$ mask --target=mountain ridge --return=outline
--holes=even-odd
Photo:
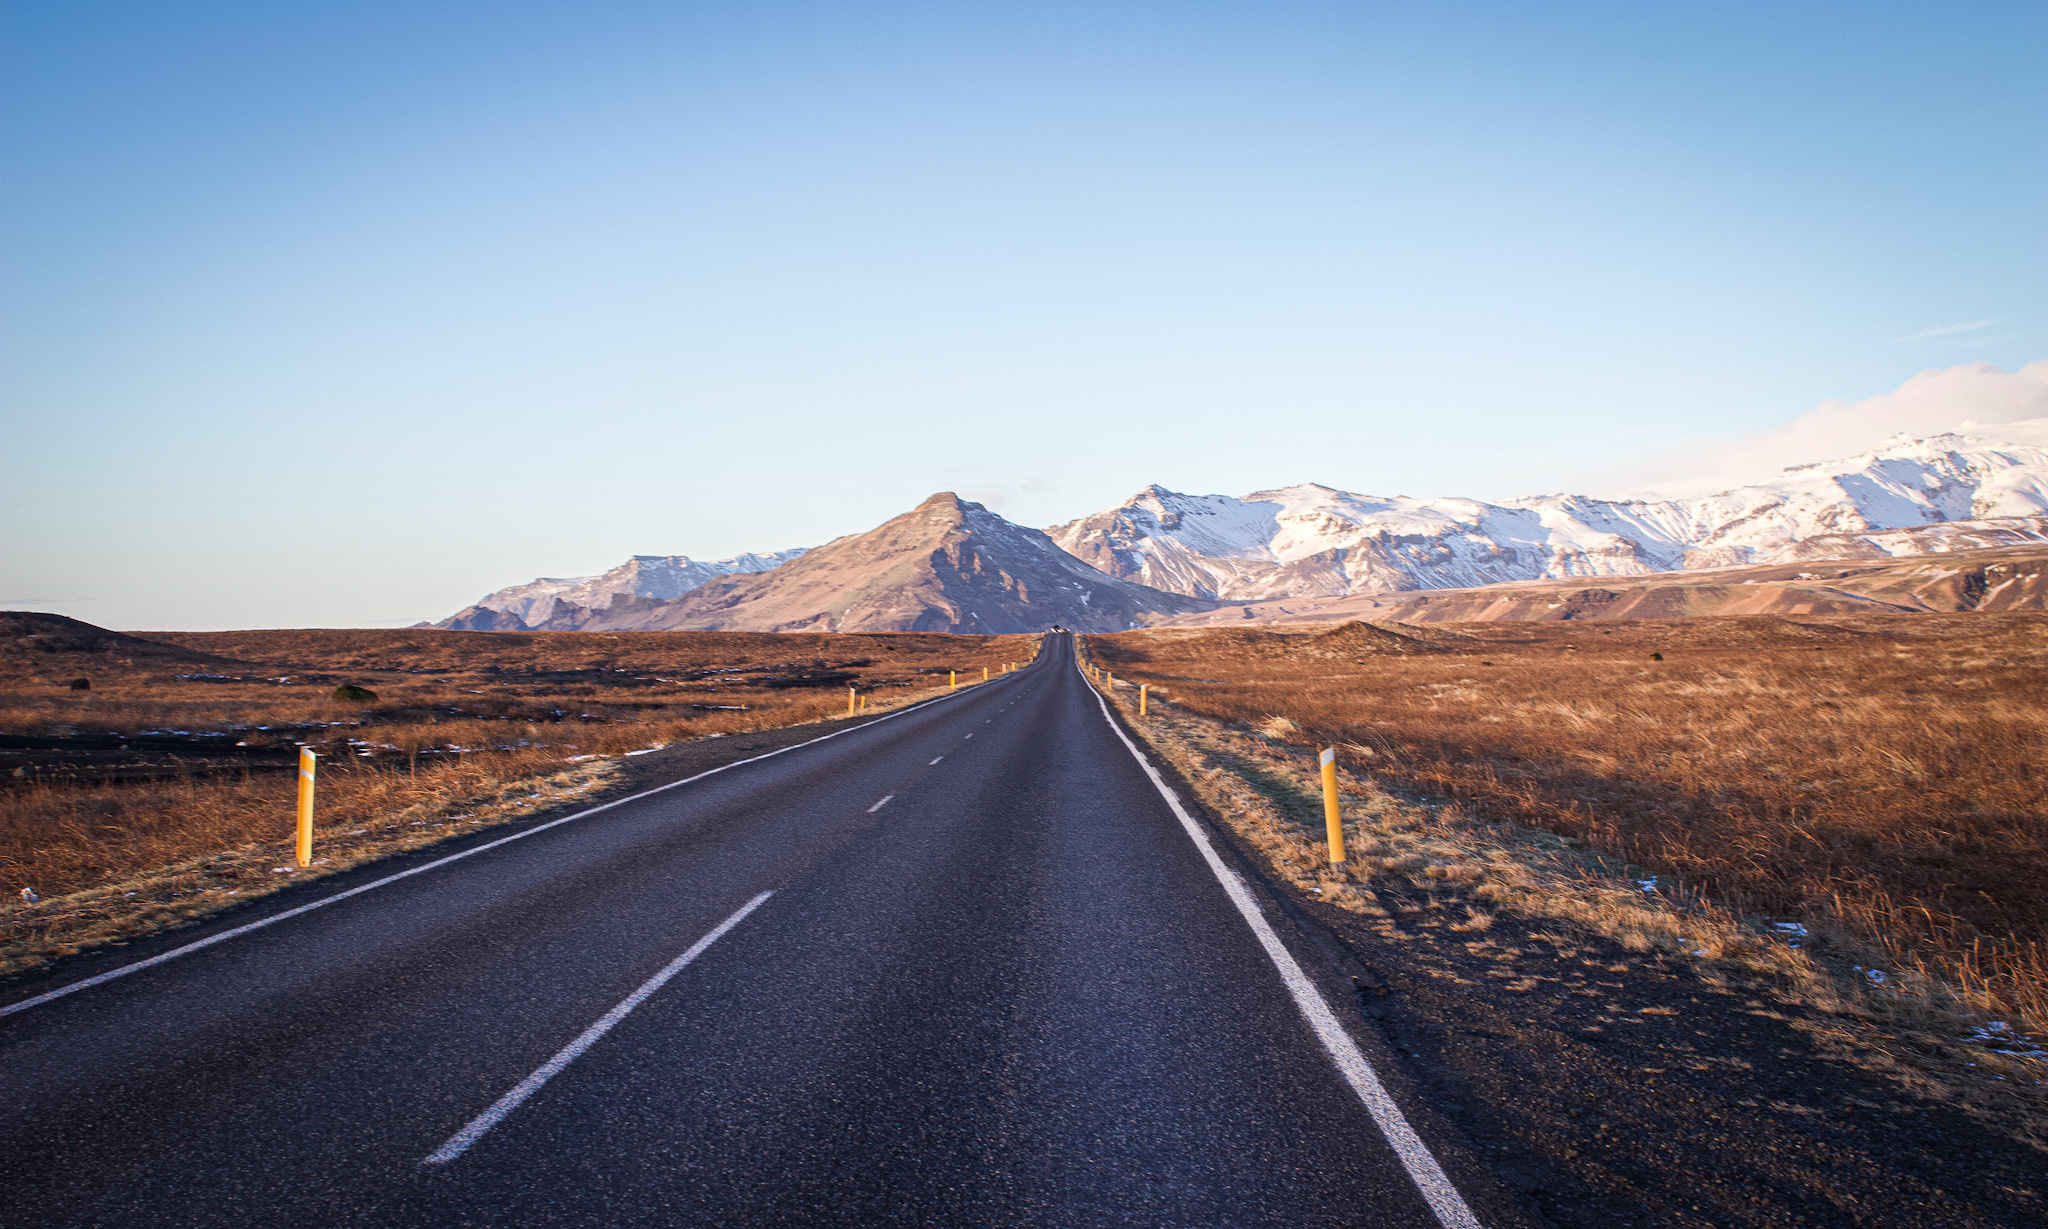
[[[1232,496],[1183,494],[1154,483],[1115,507],[1040,532],[944,491],[879,527],[816,547],[703,562],[684,556],[637,556],[598,577],[540,580],[500,590],[433,626],[474,630],[641,630],[665,627],[743,630],[1036,630],[1053,621],[1088,630],[1119,630],[1228,605],[1484,586],[1511,582],[1628,577],[1798,561],[1898,557],[2048,542],[2048,418],[1927,436],[1896,435],[1854,456],[1787,467],[1768,480],[1696,497],[1606,499],[1565,493],[1504,500],[1365,495],[1311,483]]]
[[[1965,525],[1980,526],[1979,547],[2048,539],[2048,419],[1981,433],[1895,436],[1856,456],[1790,467],[1764,482],[1691,498],[1614,500],[1575,495],[1532,496],[1493,503],[1469,499],[1366,496],[1312,483],[1254,492],[1244,497],[1186,495],[1150,485],[1122,505],[1048,529],[1055,543],[1107,573],[1172,592],[1232,601],[1474,586],[1508,581],[1628,575],[1761,564],[1802,557],[1802,543],[1826,540],[1848,554],[1922,554]]]
[[[619,601],[675,599],[696,588],[727,575],[767,571],[803,554],[806,547],[768,553],[747,553],[716,561],[695,560],[685,555],[636,555],[601,575],[575,578],[544,578],[497,590],[456,614],[430,626],[458,630],[498,630],[571,629],[560,625],[587,622],[591,611],[606,610]]]
[[[1056,547],[1042,531],[1021,526],[951,492],[940,492],[872,530],[836,539],[772,570],[714,580],[672,601],[627,600],[579,619],[579,630],[914,631],[993,633],[1041,631],[1053,623],[1088,631],[1121,631],[1160,618],[1212,608],[1214,602],[1159,591],[1103,574]]]

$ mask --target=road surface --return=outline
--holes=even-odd
[[[1459,1222],[1466,1204],[1390,1099],[1373,1108],[1374,1076],[1348,1038],[1362,1020],[1306,955],[1279,915],[1207,854],[1073,665],[1069,638],[1054,635],[1032,667],[927,705],[523,836],[71,994],[77,972],[13,987],[0,1015],[0,1222],[9,1225],[664,1225],[669,1224],[1434,1225]]]

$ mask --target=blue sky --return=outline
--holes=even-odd
[[[2048,358],[2042,85],[2048,10],[2039,4],[972,4],[72,3],[14,0],[0,10],[0,398],[6,421],[0,601],[132,628],[387,624],[441,616],[503,583],[599,571],[633,553],[726,554],[822,542],[951,488],[1038,525],[1110,506],[1145,484],[1233,493],[1309,480],[1371,493],[1495,497],[1610,484],[1694,440],[1764,433],[1826,400],[1876,397],[1927,368]]]

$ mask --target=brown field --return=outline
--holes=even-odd
[[[0,882],[11,899],[28,887],[49,900],[34,909],[7,903],[14,940],[55,917],[55,897],[98,892],[183,865],[214,868],[160,894],[186,903],[239,877],[268,874],[291,830],[297,745],[320,751],[319,853],[335,855],[329,869],[518,814],[602,784],[615,755],[678,741],[804,723],[845,715],[850,685],[875,709],[937,692],[956,668],[963,684],[1035,650],[1036,637],[665,632],[612,634],[404,631],[295,631],[121,635],[51,616],[0,615]],[[374,691],[373,702],[331,699],[343,683]]]
[[[1307,754],[1315,744],[1336,744],[1349,771],[1385,789],[1449,799],[1473,815],[1566,835],[1733,907],[1865,944],[1887,964],[1948,986],[1963,1000],[2048,1032],[2048,614],[2010,613],[1407,626],[1354,624],[1275,631],[1160,629],[1086,638],[1088,654],[1127,680],[1152,684],[1188,712],[1254,728]]]

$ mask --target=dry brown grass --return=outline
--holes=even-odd
[[[142,917],[168,924],[279,885],[296,784],[288,765],[294,743],[321,751],[318,853],[328,871],[553,804],[603,783],[615,756],[637,749],[844,716],[850,684],[874,712],[937,693],[957,668],[963,685],[980,681],[980,668],[1030,656],[1036,637],[707,633],[470,633],[421,630],[162,633],[137,639],[13,615],[0,632],[0,729],[18,773],[0,778],[0,921],[8,933],[0,970],[136,931]],[[121,738],[162,730],[156,755],[120,750]],[[374,690],[373,704],[338,703],[329,696],[343,682]],[[46,898],[33,906],[14,899],[25,887]],[[91,679],[89,691],[69,689],[76,677]]]
[[[425,785],[387,773],[358,773],[322,794],[321,827],[312,868],[296,868],[291,836],[278,834],[278,792],[273,781],[154,784],[145,790],[92,789],[93,802],[143,818],[153,811],[161,819],[156,832],[139,823],[137,838],[113,847],[124,859],[91,886],[33,903],[0,902],[0,974],[34,966],[102,944],[147,935],[268,894],[307,876],[320,877],[586,796],[617,777],[617,760],[602,760],[565,768],[535,756],[522,763],[483,761],[448,766]]]
[[[1291,634],[1236,630],[1158,630],[1088,638],[1088,651],[1124,679],[1152,684],[1183,708],[1300,748],[1333,742],[1363,789],[1451,803],[1463,814],[1581,840],[1591,849],[1657,874],[1662,892],[1748,915],[1798,921],[1902,983],[1948,994],[1962,1007],[2048,1032],[2048,708],[2048,616],[2018,613],[1803,619],[1748,618],[1405,628],[1307,628]]]

